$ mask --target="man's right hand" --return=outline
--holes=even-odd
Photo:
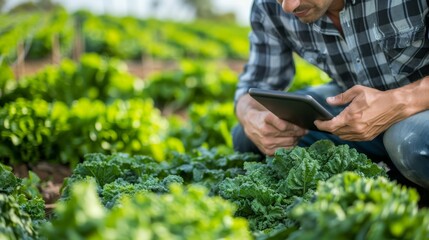
[[[246,134],[253,143],[258,147],[260,151],[270,156],[273,155],[278,148],[290,148],[296,146],[300,138],[307,133],[307,130],[279,118],[272,113],[256,101],[250,95],[246,94],[238,100],[236,108],[236,114]]]

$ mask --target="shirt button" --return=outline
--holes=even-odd
[[[360,64],[361,62],[360,58],[357,58],[356,61],[356,63]]]

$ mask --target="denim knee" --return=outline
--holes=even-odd
[[[398,169],[404,177],[428,190],[429,190],[429,111],[425,111],[404,120],[395,124],[388,129],[384,135],[383,142],[388,153],[393,163]]]
[[[241,152],[239,153],[244,153],[249,152],[258,154],[262,156],[263,156],[263,154],[256,146],[247,136],[244,131],[243,127],[239,124],[232,129],[232,135],[233,145],[234,151]]]

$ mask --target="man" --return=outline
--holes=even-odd
[[[243,152],[256,152],[271,156],[279,147],[307,146],[320,139],[329,139],[338,144],[347,144],[366,154],[373,159],[390,159],[403,176],[429,191],[429,38],[428,27],[429,17],[427,0],[277,0],[254,0],[251,14],[250,57],[240,78],[235,97],[235,111],[240,123],[233,131],[234,149]],[[326,132],[306,130],[278,118],[255,101],[246,93],[250,87],[283,90],[289,85],[294,74],[293,52],[325,71],[333,80],[330,84],[297,91],[302,94],[310,94],[332,112],[336,117],[328,121],[315,121],[315,126]]]

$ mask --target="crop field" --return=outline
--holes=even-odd
[[[230,22],[224,24],[201,20],[186,23],[162,20],[102,15],[81,11],[71,14],[62,9],[46,13],[36,12],[0,15],[0,239],[267,239],[429,239],[429,210],[421,204],[419,192],[413,188],[403,186],[391,178],[385,168],[363,154],[345,145],[337,146],[325,139],[305,148],[278,149],[274,156],[263,158],[250,153],[236,153],[232,147],[231,130],[238,123],[234,113],[233,98],[239,75],[246,62],[249,50],[248,36],[250,29]],[[289,90],[330,82],[327,75],[295,55],[297,74]]]

